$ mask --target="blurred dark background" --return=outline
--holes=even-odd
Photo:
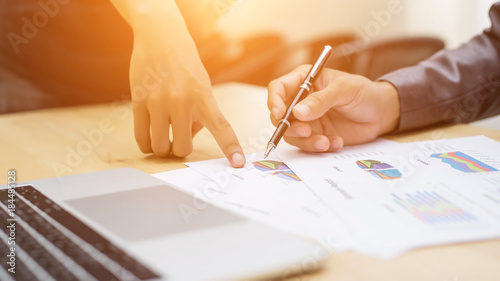
[[[490,24],[486,13],[492,0],[421,1],[389,0],[318,1],[258,0],[202,0],[210,17],[220,17],[210,35],[202,36],[196,31],[195,39],[201,57],[214,85],[233,81],[265,86],[273,79],[289,72],[300,64],[312,63],[325,44],[334,46],[334,53],[328,64],[329,67],[375,79],[392,70],[415,64],[446,47],[455,47]],[[109,2],[100,0],[72,1],[60,6],[54,16],[40,7],[39,1],[27,0],[14,5],[11,1],[0,0],[0,65],[0,113],[6,113],[52,107],[110,102],[129,98],[128,68],[132,45],[132,31]],[[201,9],[189,9],[190,5],[180,5],[190,30],[200,26],[205,33],[207,25],[200,21]],[[44,25],[26,27],[28,21],[33,25],[34,14],[45,11],[47,19]],[[23,38],[13,37],[13,32]]]

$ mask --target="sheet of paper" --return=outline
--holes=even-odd
[[[207,199],[214,203],[246,216],[277,227],[294,234],[310,237],[327,246],[339,251],[351,249],[357,241],[349,230],[324,204],[283,162],[276,158],[263,160],[250,158],[243,169],[232,169],[225,158],[199,162],[187,163],[190,167],[205,176],[206,180],[212,183],[212,187],[217,189],[218,197]],[[266,216],[262,216],[265,212]]]
[[[395,145],[379,142],[346,149],[337,153],[309,154],[298,151],[280,151],[279,156],[303,181],[309,187],[315,191],[359,239],[356,250],[363,253],[385,258],[389,258],[412,248],[429,245],[500,237],[500,144],[483,136]]]
[[[226,186],[230,185],[220,173],[216,173],[217,178],[204,176],[193,169],[187,168],[152,175],[193,196],[193,203],[183,207],[191,216],[203,211],[204,204],[201,200],[215,205],[244,217],[258,221],[289,233],[314,239],[320,243],[337,251],[344,251],[352,248],[348,233],[344,231],[345,227],[336,225],[334,219],[324,216],[328,211],[322,210],[320,204],[313,200],[308,207],[305,199],[299,208],[293,206],[286,200],[270,200],[265,197],[242,195],[237,191],[233,191]],[[213,161],[225,166],[223,159]],[[343,240],[339,241],[341,234],[348,235]]]

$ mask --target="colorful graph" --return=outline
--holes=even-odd
[[[400,171],[389,164],[381,162],[377,160],[359,160],[355,162],[359,167],[369,173],[378,178],[386,180],[390,180],[397,179],[403,177]]]
[[[421,192],[419,191],[413,194],[406,193],[404,199],[394,194],[393,193],[394,202],[400,206],[422,222],[429,224],[440,224],[455,223],[476,221],[477,219],[475,216],[444,198],[435,192],[426,192],[428,191]]]
[[[459,151],[454,152],[442,153],[432,154],[431,157],[439,159],[443,162],[449,165],[453,168],[460,171],[467,173],[488,172],[494,171],[498,171],[498,170],[466,154]]]
[[[285,164],[283,162],[271,160],[263,160],[261,161],[257,161],[252,163],[256,169],[269,174],[275,175],[278,177],[294,181],[301,181],[299,177]]]

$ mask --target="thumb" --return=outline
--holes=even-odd
[[[353,100],[352,89],[348,83],[342,82],[339,80],[346,80],[341,77],[337,77],[334,81],[325,88],[310,94],[294,107],[293,113],[296,118],[301,121],[310,121],[318,119],[335,106],[344,105],[348,104]]]
[[[335,95],[326,89],[325,89],[312,93],[305,98],[294,106],[293,113],[296,118],[301,121],[311,121],[319,118],[325,114],[332,106],[334,103]]]

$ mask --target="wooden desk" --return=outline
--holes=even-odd
[[[23,181],[123,167],[133,167],[148,173],[156,173],[185,167],[182,163],[224,157],[214,140],[207,130],[203,130],[195,137],[193,154],[183,159],[173,158],[162,159],[140,153],[133,137],[132,112],[127,103],[117,103],[111,104],[54,109],[4,115],[0,117],[0,171],[5,174],[0,177],[0,184],[7,184],[7,169],[17,169],[18,181]],[[434,247],[415,250],[389,261],[380,260],[354,253],[333,254],[322,271],[293,277],[289,280],[425,280],[448,281],[483,280],[500,280],[500,240]],[[269,115],[266,105],[267,92],[265,88],[234,83],[215,86],[215,93],[221,108],[235,130],[246,153],[264,150],[273,128],[269,121]],[[454,125],[394,136],[388,138],[395,141],[406,142],[477,135],[485,135],[500,142],[500,131],[484,129],[465,125]]]

